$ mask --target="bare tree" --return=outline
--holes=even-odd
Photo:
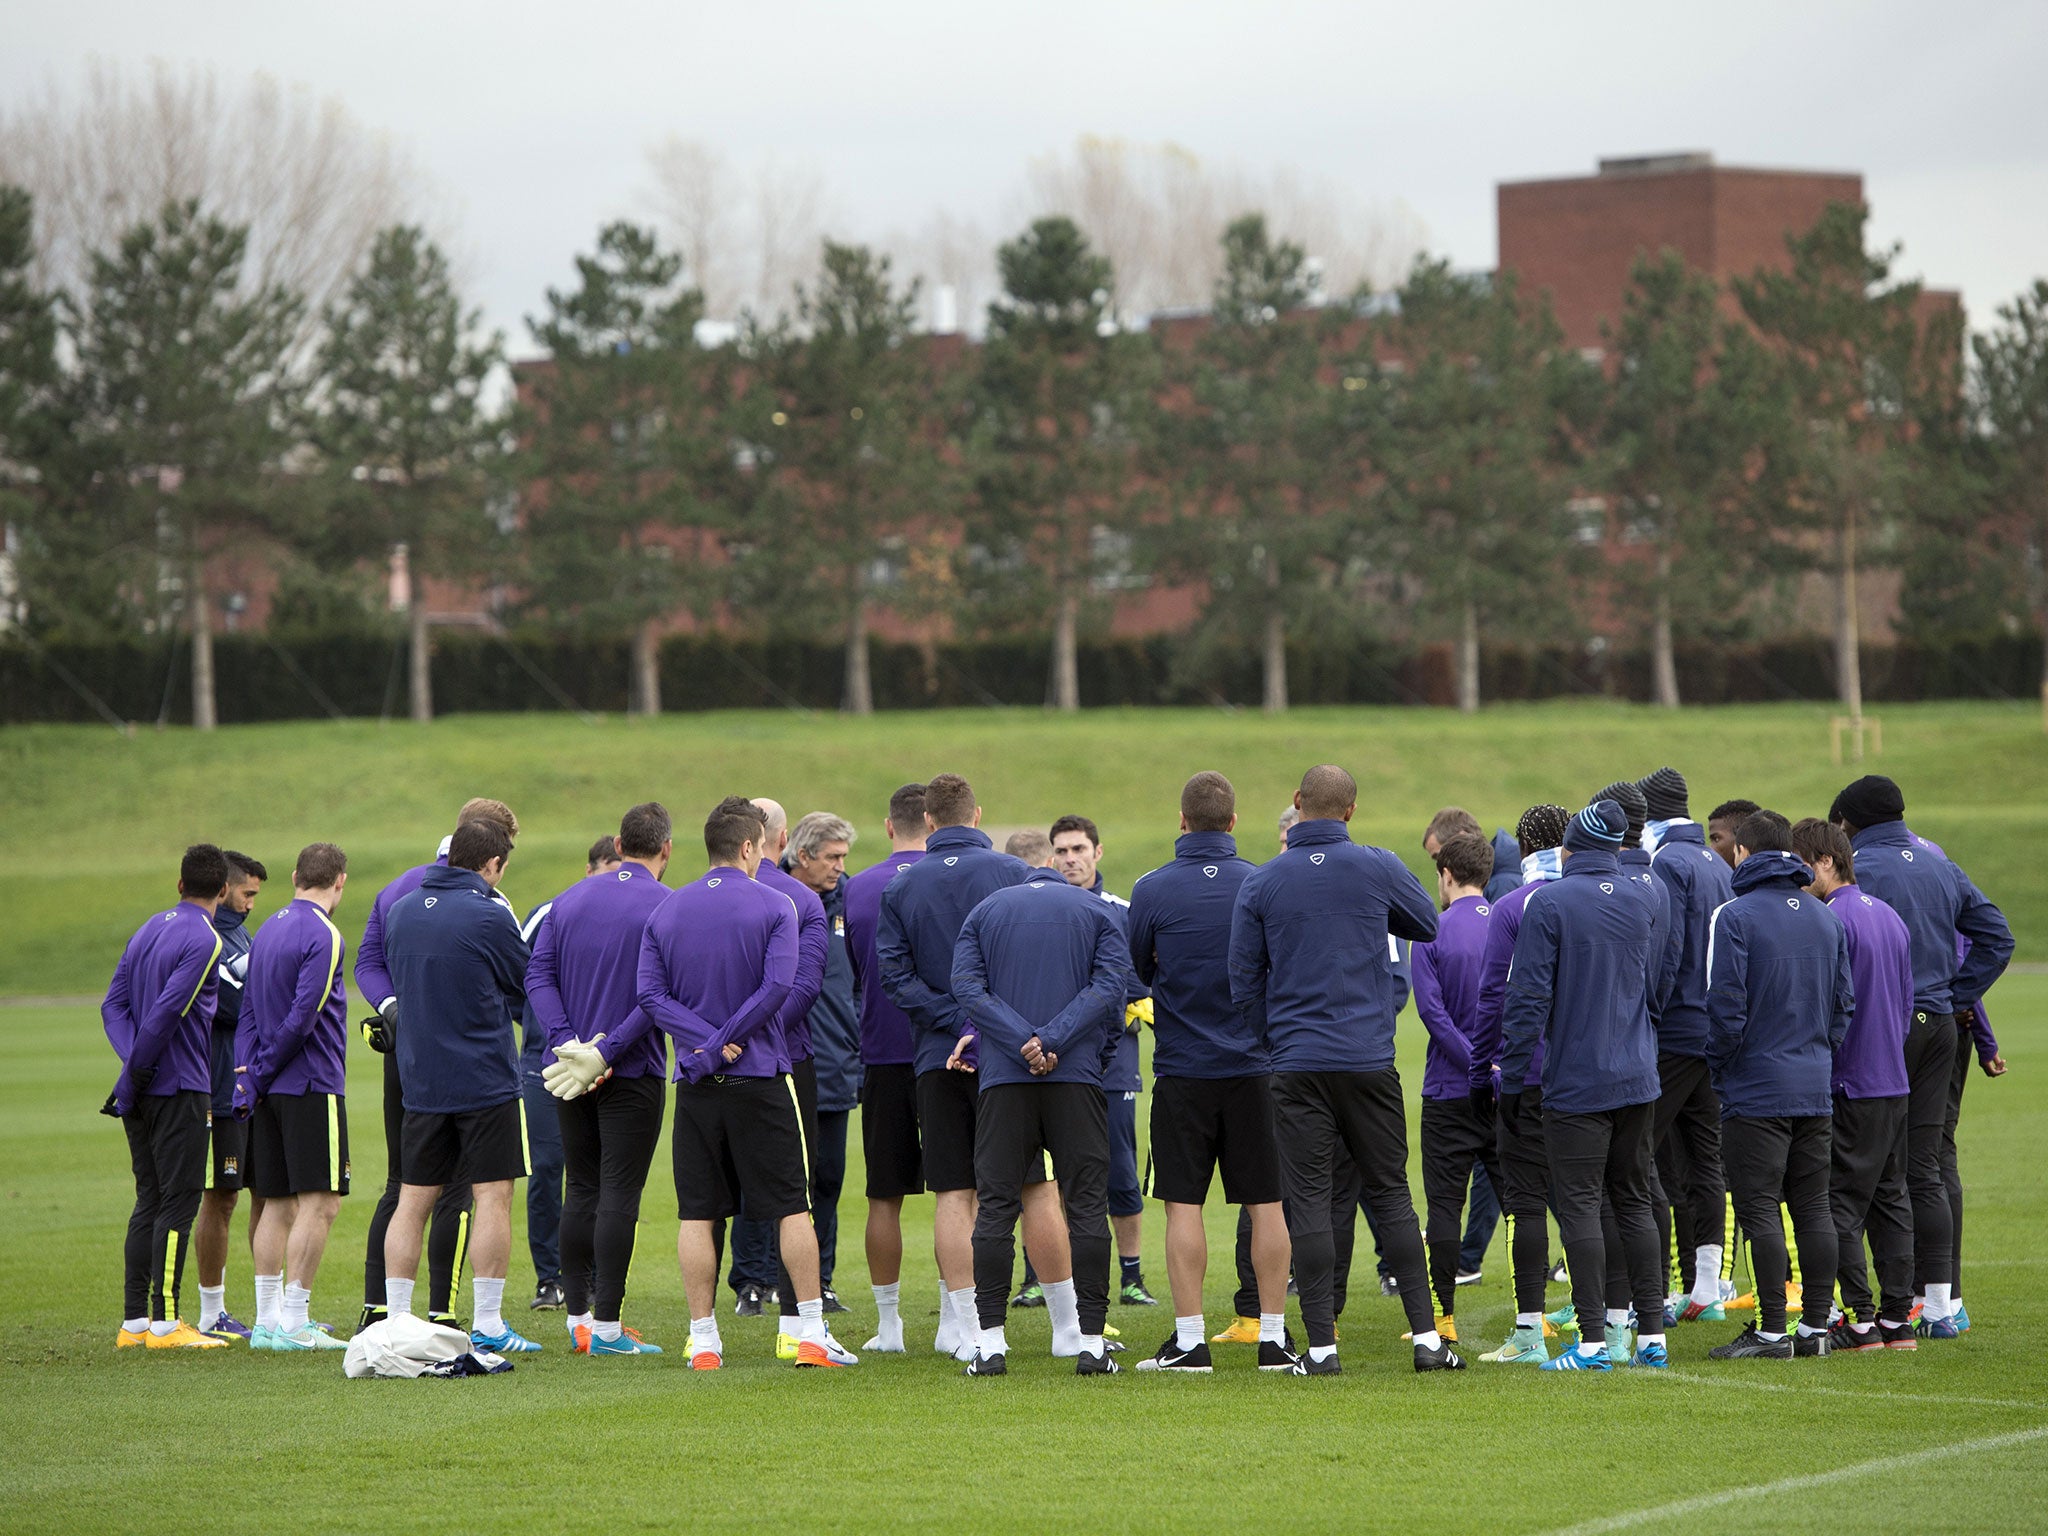
[[[1117,276],[1117,308],[1129,316],[1172,307],[1205,307],[1222,275],[1220,230],[1245,214],[1263,212],[1275,236],[1302,246],[1320,273],[1322,291],[1342,294],[1366,282],[1382,289],[1396,284],[1427,241],[1423,224],[1405,204],[1380,205],[1330,180],[1305,180],[1285,166],[1257,174],[1229,164],[1210,164],[1178,144],[1143,144],[1091,136],[1080,139],[1069,152],[1039,158],[1027,170],[1025,200],[1031,214],[1061,213],[1073,218],[1113,262]]]
[[[673,246],[681,250],[689,280],[704,293],[706,314],[715,319],[736,319],[744,310],[771,317],[786,311],[798,286],[814,282],[830,207],[822,176],[814,167],[763,156],[736,166],[719,148],[673,135],[646,151],[648,184],[641,195]]]
[[[97,59],[69,86],[52,79],[40,94],[0,111],[0,182],[24,186],[36,198],[37,276],[46,287],[79,295],[87,285],[92,255],[115,248],[124,234],[171,204],[194,200],[212,216],[249,233],[240,281],[248,296],[279,289],[302,296],[299,344],[311,344],[324,306],[340,293],[382,227],[402,220],[414,185],[413,172],[388,140],[357,123],[339,102],[263,75],[228,80],[211,67],[154,61],[140,74]]]

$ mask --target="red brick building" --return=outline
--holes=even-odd
[[[1710,153],[1689,152],[1602,160],[1595,175],[1501,183],[1497,190],[1498,266],[1516,272],[1531,289],[1547,291],[1569,344],[1589,350],[1603,348],[1603,325],[1617,320],[1635,258],[1674,249],[1692,267],[1721,283],[1728,312],[1735,313],[1727,282],[1761,268],[1787,268],[1786,236],[1808,229],[1831,202],[1863,202],[1862,178],[1857,174],[1716,166]]]

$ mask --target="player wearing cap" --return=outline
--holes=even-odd
[[[1705,1058],[1708,930],[1713,911],[1733,898],[1729,863],[1708,847],[1702,828],[1688,817],[1688,787],[1682,774],[1666,765],[1638,782],[1648,809],[1643,845],[1653,851],[1652,870],[1667,888],[1680,944],[1679,960],[1656,1023],[1660,1090],[1653,1144],[1662,1145],[1668,1136],[1682,1151],[1682,1171],[1676,1158],[1662,1165],[1662,1184],[1672,1203],[1686,1202],[1693,1241],[1694,1288],[1679,1316],[1696,1320],[1721,1301],[1720,1276],[1727,1235],[1727,1202],[1720,1148],[1721,1116]]]
[[[1924,1296],[1921,1336],[1947,1340],[1961,1332],[1950,1315],[1955,1258],[1955,1218],[1942,1163],[1958,1040],[1974,1019],[1974,1008],[2010,961],[2015,942],[2005,918],[1956,864],[1916,839],[1905,826],[1903,793],[1891,779],[1871,774],[1845,787],[1832,804],[1829,819],[1849,835],[1860,889],[1890,905],[1909,929],[1913,978],[1913,1014],[1903,1049],[1909,1081],[1907,1176],[1914,1208],[1915,1290]]]
[[[219,847],[199,843],[186,849],[178,877],[179,904],[148,919],[129,939],[101,1004],[105,1032],[123,1067],[101,1112],[122,1120],[137,1190],[124,1248],[124,1316],[116,1347],[226,1348],[227,1339],[201,1333],[177,1318],[179,1294],[194,1221],[205,1183],[211,1089],[210,1030],[216,1000],[221,939],[210,920],[228,880],[228,865]]]
[[[1520,1104],[1527,1073],[1540,1054],[1543,1136],[1574,1292],[1581,1343],[1542,1363],[1542,1370],[1608,1371],[1604,1206],[1611,1206],[1621,1240],[1637,1316],[1658,1321],[1640,1335],[1631,1363],[1654,1368],[1668,1365],[1662,1326],[1663,1273],[1650,1199],[1651,1132],[1658,1089],[1654,1033],[1647,1012],[1653,924],[1651,906],[1620,871],[1617,857],[1628,822],[1619,803],[1603,799],[1572,817],[1563,837],[1561,875],[1528,898],[1516,935],[1502,1021],[1500,1118],[1508,1124],[1535,1111]]]
[[[310,1323],[311,1295],[327,1241],[351,1177],[346,1106],[347,991],[342,969],[346,945],[333,919],[346,887],[346,856],[332,843],[313,843],[300,851],[292,872],[293,900],[262,925],[252,940],[235,1054],[234,1114],[249,1125],[249,1189],[262,1201],[253,1242],[257,1310],[250,1347],[282,1353],[345,1349],[344,1343]]]

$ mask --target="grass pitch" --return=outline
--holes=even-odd
[[[1670,1373],[1584,1378],[1478,1366],[1456,1379],[1411,1374],[1397,1304],[1374,1293],[1363,1241],[1338,1381],[1261,1377],[1247,1349],[1218,1346],[1213,1378],[1077,1380],[1049,1358],[1042,1312],[1012,1324],[1012,1377],[971,1383],[928,1350],[936,1294],[927,1199],[909,1202],[904,1296],[913,1353],[801,1376],[772,1360],[772,1323],[724,1320],[728,1369],[696,1378],[681,1359],[591,1361],[570,1356],[555,1313],[509,1379],[349,1384],[333,1356],[115,1354],[121,1232],[132,1193],[119,1129],[94,1113],[116,1070],[89,1005],[0,1009],[0,1370],[13,1410],[0,1530],[221,1530],[1046,1529],[1668,1530],[1770,1523],[1789,1529],[2034,1531],[2048,1506],[2048,1401],[2033,1351],[2048,1204],[2037,1170],[2048,1127],[2048,976],[2013,974],[1990,997],[2011,1074],[1970,1083],[1962,1129],[1971,1334],[1915,1353],[1780,1364],[1705,1361],[1735,1325],[1681,1325]],[[1828,764],[1825,711],[1799,707],[1681,713],[1576,705],[1490,711],[1472,722],[1423,712],[1304,711],[1279,721],[1196,713],[897,716],[862,722],[763,714],[583,726],[561,717],[495,717],[409,727],[286,725],[127,740],[75,728],[0,731],[0,995],[96,995],[132,925],[168,902],[177,848],[205,835],[271,863],[270,911],[296,847],[318,836],[350,849],[355,877],[340,919],[353,944],[380,881],[426,856],[464,795],[502,795],[526,823],[507,887],[522,910],[575,878],[584,846],[636,798],[661,797],[682,823],[726,790],[774,793],[795,811],[828,805],[863,826],[855,867],[878,858],[880,805],[897,782],[950,767],[969,773],[998,829],[1078,809],[1102,823],[1112,889],[1169,854],[1178,784],[1195,767],[1222,767],[1239,785],[1249,855],[1271,848],[1271,819],[1307,763],[1338,760],[1360,775],[1360,832],[1420,864],[1419,828],[1440,803],[1466,803],[1491,829],[1537,798],[1577,803],[1602,782],[1673,761],[1692,779],[1695,811],[1743,794],[1795,815],[1819,811],[1851,772]],[[1881,767],[1903,783],[1915,828],[1943,842],[2014,919],[2023,958],[2041,959],[2048,890],[2034,864],[2048,820],[2048,753],[2030,714],[1974,705],[1891,711]],[[315,1313],[346,1327],[359,1305],[363,1235],[383,1170],[375,1060],[352,1053],[355,1179],[315,1295]],[[679,1347],[686,1331],[663,1158],[656,1159],[627,1314],[653,1341]],[[856,1125],[836,1285],[853,1310],[836,1331],[856,1348],[869,1334]],[[1460,1332],[1490,1347],[1512,1311],[1498,1238],[1482,1286],[1460,1293]],[[1211,1206],[1210,1329],[1229,1313],[1229,1211]],[[1156,1348],[1172,1309],[1114,1308],[1132,1359]],[[249,1308],[249,1267],[238,1215],[228,1297]],[[1166,1294],[1157,1209],[1147,1213],[1147,1279]],[[1401,1026],[1404,1077],[1419,1080],[1421,1032],[1410,1013]],[[531,1294],[521,1232],[508,1293]]]

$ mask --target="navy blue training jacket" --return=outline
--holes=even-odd
[[[1514,834],[1498,828],[1492,839],[1494,858],[1493,871],[1484,888],[1485,899],[1490,905],[1523,883],[1519,844]]]
[[[384,961],[402,1009],[395,1044],[405,1109],[418,1113],[465,1113],[519,1099],[520,1085],[513,1020],[524,1008],[524,978],[530,956],[514,916],[479,874],[446,865],[429,868],[417,889],[392,904],[384,920]]]
[[[956,946],[950,987],[979,1034],[979,1089],[1015,1083],[1083,1082],[1101,1086],[1113,1062],[1121,1034],[1129,977],[1128,951],[1118,926],[1099,897],[1069,885],[1056,869],[1035,869],[1023,884],[997,890],[976,906],[964,923]],[[1033,1035],[1059,1059],[1053,1072],[1034,1076],[1020,1053]]]
[[[1545,1044],[1541,1083],[1545,1111],[1590,1114],[1653,1101],[1659,1097],[1658,1041],[1649,1019],[1647,999],[1652,936],[1651,906],[1621,872],[1615,854],[1583,849],[1565,860],[1561,877],[1544,883],[1522,909],[1502,1013],[1502,1084],[1521,1085],[1539,1039]]]
[[[1289,831],[1289,848],[1243,880],[1233,916],[1229,966],[1232,999],[1269,1046],[1274,1072],[1381,1071],[1394,1065],[1394,1019],[1407,987],[1394,979],[1392,936],[1423,942],[1435,938],[1438,922],[1434,901],[1398,857],[1386,849],[1353,843],[1346,823],[1326,819],[1299,822]]]
[[[1953,861],[1922,846],[1901,821],[1861,829],[1852,840],[1857,886],[1892,907],[1906,925],[1910,937],[1915,1009],[1934,1013],[1964,1010],[1975,1004],[2004,971],[2014,951],[2014,939],[2006,919]],[[1967,954],[1957,962],[1958,934],[1970,941]]]
[[[1154,1077],[1216,1079],[1265,1074],[1270,1070],[1270,1054],[1230,995],[1228,959],[1232,919],[1239,888],[1257,866],[1238,856],[1234,838],[1226,832],[1185,833],[1176,840],[1174,861],[1141,877],[1133,889],[1128,915],[1131,956],[1138,978],[1151,989],[1155,1009],[1152,1066]]]
[[[828,946],[820,993],[808,1013],[808,1029],[815,1062],[820,1113],[849,1112],[858,1105],[862,1076],[860,1049],[860,989],[850,952],[846,918],[848,878],[843,875],[832,890],[819,896],[826,917]]]
[[[1825,901],[1804,892],[1812,877],[1797,855],[1781,851],[1751,853],[1733,873],[1734,898],[1713,914],[1709,953],[1709,1033],[1706,1053],[1723,1118],[1812,1117],[1832,1114],[1833,1053],[1846,1034],[1854,1003],[1846,933]]]
[[[1651,867],[1670,893],[1675,925],[1679,930],[1680,957],[1657,1024],[1658,1050],[1694,1058],[1704,1057],[1707,1028],[1706,995],[1707,991],[1706,956],[1709,924],[1713,910],[1733,898],[1729,869],[1722,857],[1706,846],[1703,828],[1688,820],[1668,827],[1656,850]]]
[[[1654,875],[1652,855],[1639,848],[1623,848],[1616,857],[1622,873],[1642,886],[1647,893],[1655,925],[1649,981],[1649,1008],[1653,1023],[1660,1019],[1671,995],[1683,955],[1684,935],[1678,924],[1676,904],[1668,886]]]
[[[1022,883],[1033,871],[1022,861],[995,850],[989,838],[976,827],[954,826],[935,831],[927,840],[925,857],[891,878],[883,893],[876,931],[876,953],[881,987],[917,1028],[913,1063],[916,1074],[943,1069],[957,1041],[970,1031],[968,1018],[954,1000],[951,989],[955,946],[966,917],[980,901],[997,890]]]

